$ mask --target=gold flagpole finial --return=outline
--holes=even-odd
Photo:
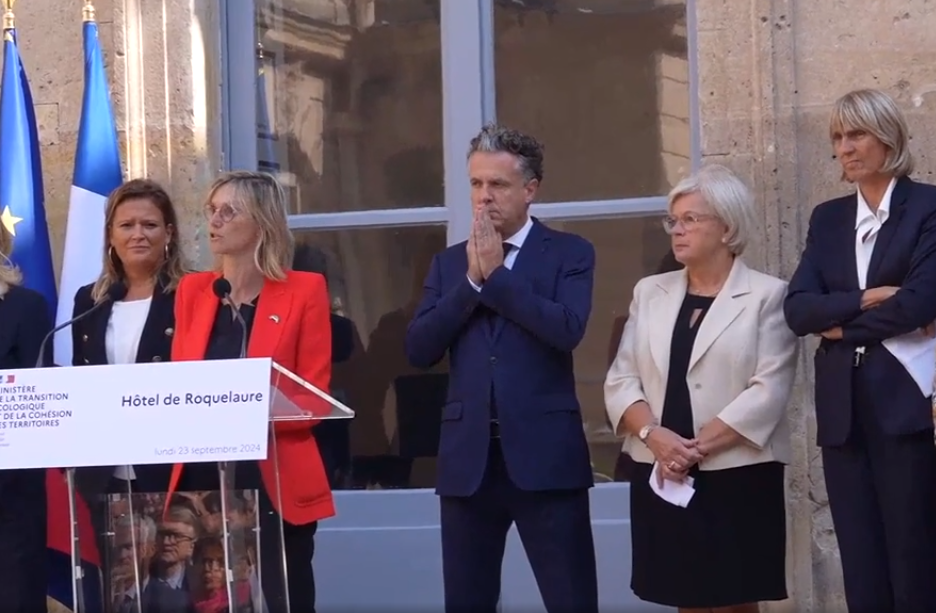
[[[4,13],[3,16],[3,30],[11,30],[15,28],[15,16],[13,11],[13,7],[15,0],[3,0]]]
[[[83,22],[91,22],[95,21],[95,9],[92,0],[84,0],[84,4],[82,10]]]

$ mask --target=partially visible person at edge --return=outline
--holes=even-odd
[[[816,206],[811,214],[804,252],[789,285],[784,311],[792,330],[799,336],[815,335],[821,339],[814,358],[817,443],[821,447],[826,486],[842,565],[846,599],[850,613],[887,613],[936,611],[936,455],[932,409],[934,341],[930,324],[936,319],[936,187],[910,180],[914,162],[907,123],[895,100],[879,90],[854,90],[835,102],[829,124],[831,146],[851,193]]]
[[[102,272],[95,282],[79,288],[75,295],[73,317],[88,311],[98,304],[105,303],[90,315],[72,325],[73,366],[160,362],[169,360],[174,329],[174,303],[176,287],[186,270],[180,246],[176,211],[169,195],[158,183],[147,179],[133,179],[116,188],[109,196],[106,206],[103,233],[106,238],[102,258]],[[168,481],[171,465],[132,466],[76,468],[76,487],[88,505],[102,558],[106,553],[106,493],[161,492]]]
[[[0,568],[4,569],[0,582],[0,609],[14,613],[31,613],[45,610],[48,575],[46,546],[47,532],[47,502],[45,469],[40,469],[0,470]],[[12,248],[12,236],[0,221],[0,371],[36,367],[43,338],[53,327],[49,306],[41,294],[21,286],[22,275],[9,259]],[[0,394],[10,378],[4,377],[0,382]],[[53,353],[50,346],[45,354],[50,357]],[[43,366],[50,366],[52,362],[47,361]]]
[[[791,444],[786,408],[795,376],[797,340],[787,326],[782,309],[786,282],[746,267],[741,257],[755,230],[753,197],[742,181],[723,166],[709,166],[678,183],[669,194],[669,212],[663,221],[676,258],[686,269],[645,277],[636,286],[618,352],[605,381],[605,402],[610,421],[635,462],[630,494],[632,591],[642,600],[678,608],[682,612],[757,613],[760,602],[786,599],[786,531],[784,465],[791,460]],[[695,493],[685,507],[662,498],[651,487],[671,488],[691,478]]]
[[[440,502],[445,608],[447,613],[495,613],[500,596],[502,562],[509,528],[515,523],[548,613],[598,613],[596,566],[588,490],[594,482],[575,384],[573,352],[583,338],[591,310],[595,259],[594,247],[582,237],[551,229],[528,215],[543,176],[543,148],[534,137],[500,126],[488,125],[471,141],[467,160],[474,221],[468,240],[442,251],[433,258],[420,301],[406,335],[406,353],[412,366],[428,369],[450,354],[448,400],[441,417],[437,486]]]
[[[178,288],[176,302],[176,329],[172,349],[172,360],[207,360],[239,358],[243,331],[230,306],[221,303],[213,290],[214,281],[223,277],[231,286],[230,298],[247,325],[247,357],[268,357],[324,391],[329,389],[331,362],[330,304],[324,278],[318,274],[292,271],[294,243],[287,225],[286,199],[283,187],[267,173],[236,171],[219,176],[209,191],[205,212],[216,271],[185,275]],[[311,564],[318,521],[335,515],[333,499],[317,444],[310,430],[315,420],[295,420],[274,424],[276,459],[237,463],[235,489],[260,489],[259,513],[262,534],[277,535],[282,525],[282,551],[277,536],[261,539],[261,585],[270,613],[280,613],[288,611],[315,612],[315,587]],[[217,469],[207,464],[175,465],[171,484],[178,490],[218,490]],[[288,594],[284,592],[283,559],[288,577]],[[276,497],[277,481],[282,504]]]

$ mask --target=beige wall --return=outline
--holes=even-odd
[[[840,0],[696,0],[703,157],[732,166],[751,182],[763,205],[762,236],[750,258],[757,267],[788,277],[796,263],[810,206],[843,191],[829,151],[825,123],[831,101],[844,91],[861,86],[881,87],[895,95],[910,117],[920,178],[931,179],[936,167],[936,6],[926,0],[886,0],[862,4],[861,11]],[[96,3],[128,175],[147,174],[164,182],[182,207],[185,239],[195,259],[205,260],[200,235],[200,198],[221,161],[219,108],[218,21],[214,0],[100,0]],[[410,186],[424,202],[409,202],[386,185],[382,164],[409,148],[441,163],[438,82],[438,32],[415,25],[417,37],[384,29],[369,48],[332,35],[334,49],[372,63],[377,77],[392,69],[380,46],[396,43],[413,61],[399,79],[411,92],[436,91],[424,99],[392,97],[371,109],[372,124],[363,124],[337,112],[327,119],[320,104],[328,97],[323,78],[346,58],[341,54],[309,65],[308,58],[319,51],[272,37],[265,43],[291,45],[291,51],[280,50],[287,66],[305,64],[305,73],[284,70],[278,78],[300,80],[307,103],[296,142],[283,145],[324,178],[307,183],[302,196],[333,202],[328,209],[424,205],[441,192],[441,185]],[[48,212],[56,254],[61,250],[82,91],[80,1],[31,0],[17,3],[19,38],[33,88],[42,139]],[[810,361],[805,353],[792,411],[797,451],[790,478],[792,610],[842,610],[840,575],[813,434]],[[619,187],[616,174],[599,175],[591,189],[649,191],[668,186],[685,166],[685,98],[679,88],[688,81],[686,63],[665,54],[656,58],[658,126],[638,125],[664,156],[643,174],[646,183]],[[652,270],[659,235],[637,222],[615,222],[627,229],[626,241],[606,242],[609,261],[623,244],[639,245],[640,265]],[[394,242],[395,231],[372,231],[354,239],[334,233],[333,249],[367,250]],[[577,135],[577,121],[552,118],[541,129],[550,130],[551,150],[561,152]],[[612,289],[602,289],[602,327],[623,310],[627,297]],[[366,192],[354,191],[361,178],[329,178],[329,164],[367,175]],[[389,125],[387,141],[360,149],[360,133]],[[406,300],[403,292],[383,305],[368,305],[365,320],[375,320]],[[378,92],[387,83],[360,69],[350,76],[350,83],[367,83]],[[408,261],[400,256],[399,271],[384,274],[391,286],[399,277],[409,289]],[[628,158],[618,142],[603,143],[608,161]],[[522,122],[524,97],[518,96],[503,109]],[[393,113],[415,116],[408,104],[416,104],[422,123],[393,122]],[[516,26],[503,22],[506,47],[515,44]],[[628,54],[628,37],[620,36],[607,48]],[[297,117],[296,110],[277,100],[277,117]],[[558,197],[576,197],[567,185],[555,187]],[[368,16],[343,15],[343,25]],[[427,232],[414,233],[410,243],[425,239]],[[569,230],[585,228],[588,224],[569,223]],[[557,117],[584,112],[573,107]],[[596,346],[605,339],[596,327]],[[361,278],[347,282],[359,290]],[[441,167],[431,169],[441,181]],[[522,54],[512,60],[522,67]]]

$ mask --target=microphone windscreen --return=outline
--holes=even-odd
[[[116,281],[110,285],[107,291],[108,298],[113,302],[117,302],[123,300],[126,296],[128,292],[127,286],[121,281]]]
[[[229,281],[222,277],[215,280],[212,287],[214,293],[219,299],[223,299],[231,293],[232,287]]]

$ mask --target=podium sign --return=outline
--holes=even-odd
[[[206,610],[234,613],[291,613],[287,597],[289,580],[306,581],[304,577],[289,578],[285,564],[279,467],[282,454],[276,445],[281,435],[297,442],[310,437],[317,420],[354,418],[354,411],[321,389],[268,358],[247,359],[4,371],[0,375],[0,468],[66,466],[73,542],[72,557],[74,568],[80,568],[80,550],[95,547],[101,557],[102,583],[90,587],[101,592],[105,613],[188,612]],[[185,464],[181,484],[174,493],[142,491],[125,476],[153,464]],[[121,473],[119,491],[86,490],[82,493],[95,533],[79,535],[76,474],[105,466],[105,479]],[[72,578],[75,613],[85,613],[83,579],[78,572]],[[285,453],[290,463],[305,460]]]
[[[0,469],[162,464],[181,462],[209,462],[265,459],[268,454],[268,424],[273,388],[271,383],[272,362],[268,357],[251,359],[94,366],[0,371]]]

